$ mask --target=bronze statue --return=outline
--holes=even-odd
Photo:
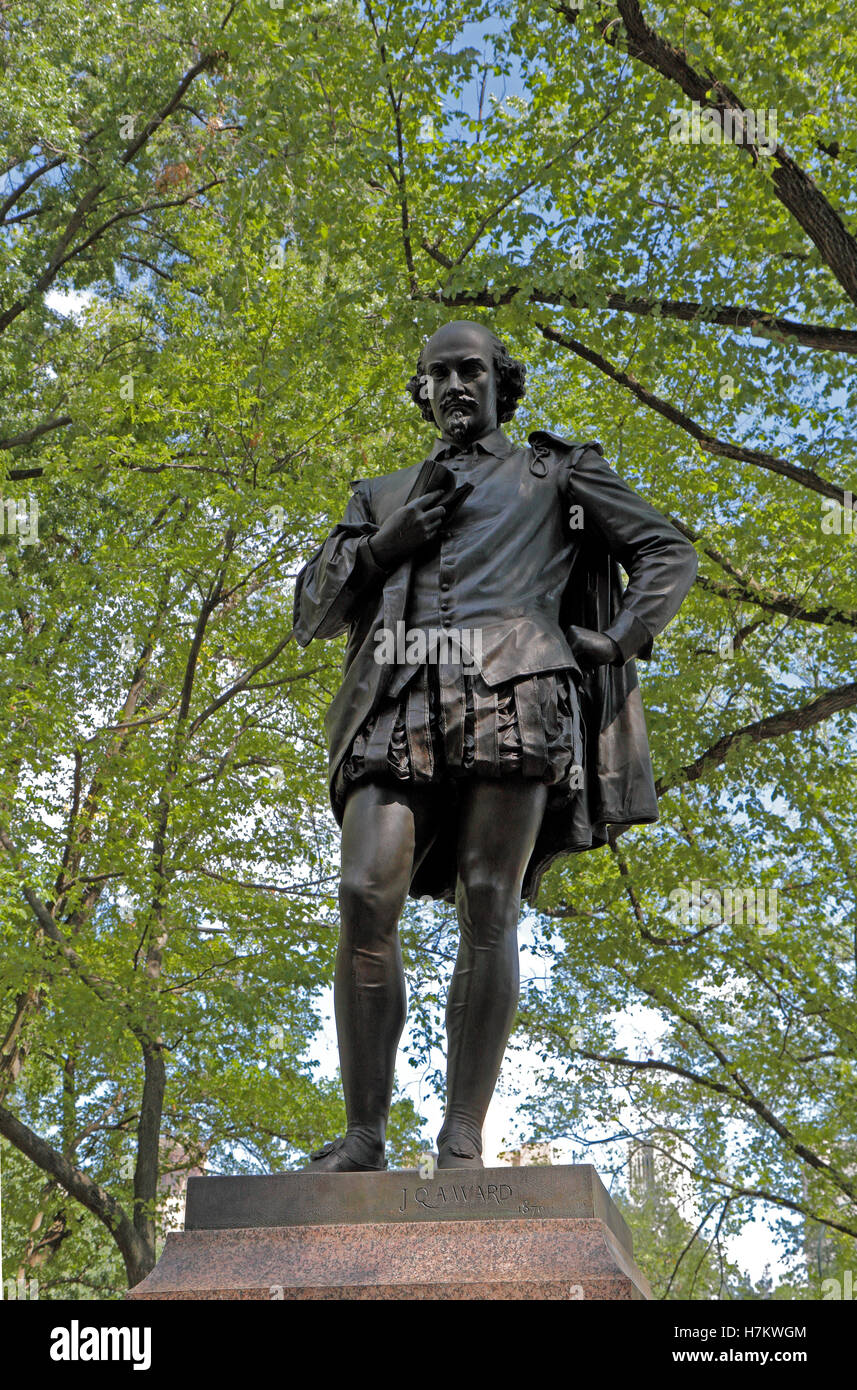
[[[481,1167],[481,1133],[517,1006],[519,983],[517,929],[522,895],[532,902],[545,867],[557,854],[604,845],[609,827],[656,821],[657,804],[634,657],[650,657],[653,639],[674,616],[693,582],[698,564],[693,547],[604,463],[600,447],[536,430],[521,447],[502,431],[524,393],[525,369],[486,325],[451,321],[424,346],[408,390],[441,434],[424,462],[356,483],[344,518],[297,577],[294,632],[300,645],[348,632],[343,682],[327,713],[332,807],[342,829],[341,928],[335,979],[335,1009],[347,1119],[346,1133],[311,1156],[313,1171],[366,1171],[384,1168],[385,1133],[407,1004],[397,925],[408,894],[456,901],[461,937],[447,1004],[447,1102],[438,1144],[438,1168]],[[623,593],[618,561],[629,577]]]

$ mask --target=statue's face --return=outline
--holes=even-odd
[[[469,444],[497,427],[497,389],[493,358],[493,337],[481,324],[456,322],[445,325],[429,340],[423,354],[428,393],[434,419],[444,439],[455,444]]]

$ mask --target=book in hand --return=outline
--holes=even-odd
[[[443,506],[445,510],[445,520],[449,520],[457,511],[466,498],[473,490],[473,484],[467,482],[457,485],[454,473],[441,462],[433,459],[427,459],[420,470],[414,485],[409,495],[408,500],[439,490],[445,494],[438,499],[438,505]]]

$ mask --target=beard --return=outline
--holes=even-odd
[[[471,408],[465,407],[453,407],[446,416],[446,428],[448,433],[457,443],[465,439],[471,427],[473,413]]]

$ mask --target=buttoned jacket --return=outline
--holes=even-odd
[[[571,441],[546,431],[534,431],[525,447],[514,446],[502,430],[495,430],[462,455],[438,439],[431,453],[474,489],[437,539],[388,572],[375,563],[368,542],[387,518],[410,498],[424,461],[375,478],[355,480],[346,514],[297,577],[294,608],[294,633],[299,645],[348,633],[342,683],[326,714],[332,808],[340,825],[345,807],[334,791],[335,777],[355,734],[381,701],[402,689],[410,672],[376,660],[378,633],[397,631],[396,625],[481,632],[481,674],[489,687],[539,672],[570,669],[577,685],[587,748],[584,791],[567,806],[548,809],[524,881],[524,896],[533,902],[544,870],[558,853],[594,848],[606,842],[608,828],[657,820],[657,800],[634,658],[651,656],[653,640],[675,614],[694,580],[698,563],[694,549],[664,516],[638,495],[605,463],[599,444]],[[450,822],[414,876],[410,894],[452,898],[455,882],[454,825]],[[571,624],[603,632],[612,637],[620,654],[615,664],[581,670],[565,635]],[[623,592],[619,563],[629,576]]]

